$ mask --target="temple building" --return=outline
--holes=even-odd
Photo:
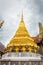
[[[36,37],[32,37],[32,38],[36,43],[39,39],[39,42],[43,37],[43,27],[41,23],[40,22],[38,23],[39,27],[39,33]]]
[[[1,57],[4,53],[5,48],[3,44],[0,42],[0,59]]]
[[[34,41],[35,42],[36,42],[38,46],[40,46],[39,50],[40,54],[42,54],[43,56],[43,27],[41,23],[39,21],[39,33],[36,37],[32,37],[32,38]]]
[[[15,34],[8,44],[6,48],[5,54],[3,54],[1,59],[0,60],[0,65],[43,65],[43,62],[41,58],[42,56],[43,55],[39,54],[39,47],[40,49],[39,45],[37,45],[31,37],[27,30],[25,26],[23,14],[22,14],[20,23],[18,28]]]

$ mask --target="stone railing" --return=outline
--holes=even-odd
[[[1,60],[0,58],[0,65],[43,65],[43,60],[41,59],[41,55],[40,54],[28,53],[7,53],[3,55],[2,58]],[[13,57],[13,58],[12,59],[12,57]],[[10,59],[9,60],[9,58],[10,58]]]
[[[30,61],[24,60],[20,61],[14,60],[4,60],[0,59],[0,65],[43,65],[43,61],[39,60],[28,60]]]
[[[40,57],[41,59],[41,55],[39,54],[29,53],[23,52],[25,53],[21,52],[23,53],[7,53],[2,56],[2,58],[9,57],[35,57],[39,58]]]

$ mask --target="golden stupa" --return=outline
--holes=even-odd
[[[32,52],[37,53],[39,48],[39,46],[37,46],[37,45],[30,36],[25,26],[24,22],[23,13],[21,19],[20,24],[18,30],[17,30],[15,35],[14,36],[11,40],[9,44],[7,46],[7,52]]]

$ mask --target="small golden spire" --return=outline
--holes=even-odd
[[[24,19],[23,14],[23,9],[22,12],[21,20],[23,23],[23,17]]]
[[[43,32],[43,28],[42,23],[39,22],[39,33],[42,33]]]

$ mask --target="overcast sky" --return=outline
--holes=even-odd
[[[0,0],[0,20],[4,20],[5,21],[3,26],[0,30],[0,43],[1,41],[4,45],[8,44],[8,43],[15,33],[19,25],[21,19],[22,9],[23,11],[24,17],[24,21],[27,29],[31,36],[36,36],[39,32],[38,24],[40,21],[43,25],[43,0]]]

